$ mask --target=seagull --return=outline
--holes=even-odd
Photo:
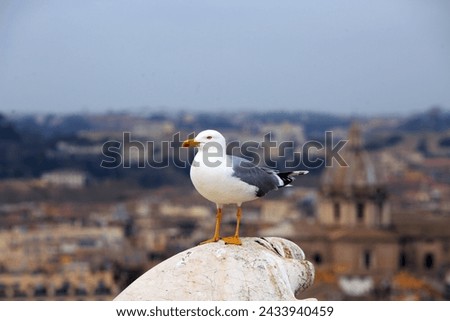
[[[264,196],[269,192],[288,185],[294,180],[295,176],[307,174],[309,171],[298,171],[282,172],[266,167],[260,167],[243,158],[226,154],[226,141],[223,135],[217,131],[209,129],[201,132],[194,139],[188,139],[183,142],[182,147],[198,147],[198,151],[194,158],[190,171],[190,178],[197,191],[206,199],[216,204],[217,210],[216,214],[215,231],[213,237],[201,243],[202,244],[219,241],[221,239],[227,244],[242,245],[239,236],[239,229],[242,212],[241,204]],[[233,236],[221,238],[220,233],[223,206],[234,203],[237,207],[235,232]]]

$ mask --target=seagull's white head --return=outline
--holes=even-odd
[[[210,130],[205,130],[201,132],[193,139],[189,139],[183,142],[182,147],[199,147],[200,150],[212,148],[221,149],[224,153],[226,149],[226,141],[223,135],[217,131],[208,129]]]

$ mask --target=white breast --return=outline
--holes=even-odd
[[[225,158],[209,159],[208,166],[204,163],[202,151],[199,151],[196,155],[193,163],[191,167],[190,174],[192,182],[197,191],[204,197],[210,201],[220,205],[231,204],[240,204],[257,198],[256,193],[258,188],[248,184],[233,175],[233,171],[230,165],[225,163]],[[212,166],[213,163],[219,166]]]

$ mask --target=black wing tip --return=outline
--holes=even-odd
[[[282,185],[278,187],[288,186],[295,180],[295,176],[304,175],[308,174],[310,172],[308,171],[303,170],[301,171],[296,171],[288,172],[276,173],[277,176],[283,181],[283,185]]]

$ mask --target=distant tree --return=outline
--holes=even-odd
[[[0,140],[19,141],[21,138],[18,132],[11,122],[10,123],[4,115],[0,114]]]
[[[427,111],[410,117],[405,120],[403,124],[399,126],[399,130],[404,130],[409,132],[428,131],[433,131],[437,132],[444,131],[450,129],[450,112],[446,111],[439,107],[432,107]]]
[[[394,146],[398,144],[403,141],[403,136],[399,134],[394,134],[386,137],[376,137],[372,139],[365,144],[365,149],[372,151],[378,150],[380,149]]]
[[[424,155],[426,155],[425,156],[429,154],[428,146],[426,138],[421,138],[418,142],[416,149]]]
[[[444,147],[450,147],[450,137],[444,137],[439,140],[439,146]]]

